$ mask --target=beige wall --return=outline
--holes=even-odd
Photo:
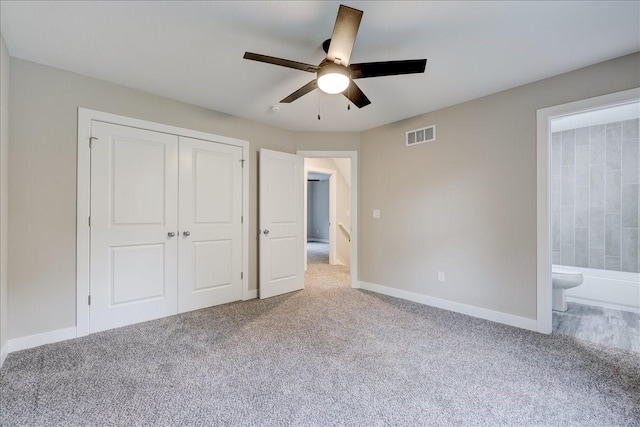
[[[12,59],[10,87],[9,214],[11,221],[8,256],[9,339],[75,326],[75,246],[77,110],[78,106],[251,141],[250,174],[250,285],[256,289],[256,229],[257,150],[262,147],[289,152],[300,150],[359,151],[360,280],[390,286],[530,318],[535,318],[535,143],[536,109],[639,86],[640,57],[636,54],[361,133],[290,132],[19,59]],[[404,148],[404,131],[436,123],[438,140],[431,144]],[[447,273],[447,282],[439,285],[435,280],[437,270]],[[371,209],[382,209],[382,219],[372,220]]]
[[[9,112],[10,58],[2,35],[0,33],[0,366],[8,350],[7,284],[7,253],[8,211],[8,170],[9,120]]]
[[[361,132],[294,132],[294,137],[296,150],[313,150],[336,151],[359,151],[361,144]]]
[[[536,115],[537,109],[624,90],[640,86],[640,56],[638,53],[367,131],[362,134],[360,181],[360,280],[533,319],[536,315]],[[405,148],[405,131],[433,124],[437,125],[437,142]],[[446,272],[446,283],[436,281],[438,271]],[[372,219],[372,209],[381,209],[381,219]]]
[[[10,161],[9,214],[13,219],[9,235],[9,296],[10,300],[9,335],[14,338],[75,326],[76,185],[77,108],[82,107],[247,140],[251,142],[250,171],[250,216],[249,221],[250,287],[256,290],[257,173],[257,151],[262,147],[293,153],[295,146],[292,132],[212,111],[53,68],[13,58],[11,64],[10,136],[11,140]]]
[[[351,264],[351,249],[350,236],[340,229],[339,224],[342,224],[347,230],[351,230],[351,188],[348,183],[348,179],[344,176],[343,172],[350,174],[350,161],[346,166],[342,168],[337,165],[336,159],[332,159],[336,165],[338,178],[336,185],[336,200],[337,208],[336,217],[337,225],[336,233],[337,239],[336,258],[338,263],[348,266]]]

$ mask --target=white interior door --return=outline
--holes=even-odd
[[[177,230],[178,136],[99,122],[92,122],[93,141],[91,151],[91,194],[90,309],[90,333],[166,316],[177,313],[177,257],[178,241]]]
[[[179,219],[179,271],[178,312],[185,312],[242,299],[242,222],[242,147],[203,141],[180,136]]]
[[[303,195],[304,184],[304,162],[302,156],[262,149],[260,149],[260,160],[259,185],[260,189],[259,202],[260,228],[259,245],[260,270],[259,297],[265,298],[301,289],[304,287],[304,203]]]

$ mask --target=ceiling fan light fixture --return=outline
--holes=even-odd
[[[317,77],[317,86],[324,92],[330,94],[336,94],[344,92],[349,85],[350,78],[347,68],[337,64],[332,64],[330,63],[323,66],[318,70]]]

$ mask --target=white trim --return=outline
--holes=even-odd
[[[0,369],[3,365],[5,360],[8,355],[8,342],[7,345],[4,346],[0,348]]]
[[[71,328],[60,329],[9,340],[8,345],[8,349],[10,353],[39,346],[68,340],[76,338],[77,334],[77,327],[69,327]]]
[[[329,251],[329,265],[336,265],[336,231],[337,227],[336,210],[336,170],[312,166],[307,166],[305,161],[304,168],[305,185],[304,188],[304,232],[305,238],[304,249],[305,253],[304,264],[304,270],[307,271],[307,241],[316,241],[330,244]],[[329,236],[329,240],[323,239],[308,239],[308,226],[307,222],[308,208],[308,198],[307,189],[308,175],[310,172],[323,174],[329,176]]]
[[[552,119],[636,101],[640,98],[640,88],[628,90],[542,109],[537,110],[537,281],[537,331],[548,334],[552,332],[551,287],[550,195],[550,143],[551,139],[550,128],[550,123]]]
[[[298,150],[296,154],[308,158],[350,158],[351,162],[351,205],[350,209],[351,217],[351,246],[350,261],[351,283],[351,288],[359,288],[358,273],[358,182],[358,151],[312,151]]]
[[[77,213],[76,292],[76,326],[74,330],[79,337],[89,334],[89,308],[87,303],[89,292],[89,262],[90,236],[88,224],[88,219],[90,212],[90,151],[88,142],[91,135],[91,121],[98,121],[148,130],[241,147],[244,161],[243,175],[243,203],[242,214],[244,218],[242,233],[243,300],[250,299],[253,294],[249,287],[249,218],[249,171],[250,167],[249,142],[237,139],[194,130],[177,127],[79,107],[78,112],[78,126],[77,145],[78,149],[77,168]]]
[[[243,169],[242,174],[243,180],[242,189],[243,193],[242,202],[242,214],[243,218],[242,231],[242,254],[243,284],[242,299],[246,300],[258,297],[257,296],[257,290],[249,290],[250,283],[249,252],[249,224],[250,220],[249,207],[249,181],[250,159],[249,143],[244,140],[242,146],[243,158]]]
[[[426,305],[443,309],[454,312],[503,324],[528,330],[537,331],[537,324],[536,320],[482,308],[452,301],[390,287],[366,282],[360,282],[360,288],[374,292],[419,303]]]
[[[258,290],[256,289],[252,290],[248,290],[244,295],[243,293],[243,301],[254,299],[258,298]]]
[[[87,302],[89,293],[90,273],[89,269],[90,231],[88,224],[88,220],[90,213],[90,148],[87,142],[91,136],[91,130],[92,112],[83,108],[78,108],[77,173],[77,207],[76,228],[77,232],[76,243],[76,329],[78,338],[89,334],[89,307]]]

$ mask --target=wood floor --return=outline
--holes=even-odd
[[[634,313],[585,305],[574,303],[568,303],[569,310],[565,312],[553,311],[553,333],[563,334],[605,345],[640,352],[640,315]]]

